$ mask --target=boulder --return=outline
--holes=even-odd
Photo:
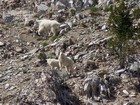
[[[100,79],[97,75],[91,75],[93,76],[89,76],[84,80],[83,84],[84,88],[84,91],[87,97],[90,98],[90,97],[94,98],[94,97],[97,93],[97,88],[99,87],[99,83]]]
[[[47,9],[48,11],[48,6],[45,5],[45,4],[41,4],[37,6],[37,11],[40,13],[46,13]]]
[[[56,6],[57,10],[65,9],[66,7],[66,5],[59,1],[56,3]]]
[[[132,65],[131,63],[130,70],[135,71],[137,71],[140,67],[140,63],[138,62],[134,62]]]
[[[12,22],[14,18],[14,16],[10,14],[7,14],[3,15],[3,18],[5,22]]]
[[[82,8],[82,4],[83,6],[82,0],[76,0],[75,6],[78,11],[80,11]]]

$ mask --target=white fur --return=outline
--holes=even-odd
[[[54,67],[59,68],[59,60],[55,59],[47,59],[47,61],[48,65],[52,68],[50,69],[54,69],[56,68]]]
[[[73,70],[73,65],[74,63],[72,59],[68,57],[65,57],[67,56],[63,54],[65,53],[60,52],[59,57],[58,57],[60,69],[62,69],[62,67],[65,67],[68,72],[71,73]]]
[[[40,36],[42,32],[47,32],[47,34],[52,33],[54,34],[52,35],[56,35],[57,32],[60,26],[60,23],[55,20],[44,19],[40,20],[36,20],[39,24],[38,33]]]

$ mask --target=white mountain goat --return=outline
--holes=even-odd
[[[43,19],[41,20],[37,20],[35,21],[39,24],[38,33],[40,36],[42,32],[46,32],[48,34],[53,33],[53,35],[56,35],[60,26],[60,23],[55,20]]]
[[[55,69],[55,68],[59,69],[59,60],[57,59],[47,59],[47,61],[48,65],[52,68],[50,69]]]
[[[67,71],[71,74],[71,73],[73,70],[74,69],[73,66],[74,63],[72,59],[68,57],[65,57],[67,56],[63,54],[65,53],[60,52],[58,59],[59,61],[59,66],[62,71],[62,67],[65,67]]]

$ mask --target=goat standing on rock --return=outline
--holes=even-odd
[[[71,73],[73,70],[73,65],[74,63],[72,59],[68,57],[65,56],[64,53],[60,52],[59,57],[58,57],[60,69],[62,69],[62,67],[65,67],[67,71],[71,74]]]
[[[47,61],[48,65],[52,68],[50,69],[55,69],[55,66],[58,70],[59,68],[59,60],[55,59],[47,59]]]
[[[43,19],[41,20],[36,20],[36,21],[39,25],[38,31],[38,35],[41,35],[42,32],[47,32],[47,34],[53,33],[53,35],[56,35],[58,30],[60,26],[60,23],[55,20]]]

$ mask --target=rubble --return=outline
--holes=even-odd
[[[108,6],[116,4],[114,0],[42,0],[8,0],[3,0],[4,4],[0,1],[0,48],[0,104],[5,105],[9,104],[15,105],[19,104],[20,105],[36,105],[66,105],[64,104],[73,105],[101,105],[99,104],[108,105],[139,105],[140,103],[139,99],[140,97],[139,63],[140,59],[139,50],[139,40],[137,43],[137,48],[134,55],[130,55],[132,59],[128,59],[128,64],[127,68],[121,69],[119,67],[119,62],[115,53],[109,50],[107,44],[109,40],[113,38],[113,36],[109,36],[108,29],[107,20],[110,13],[103,10]],[[38,56],[41,53],[45,54],[45,60],[49,58],[58,59],[60,51],[64,52],[68,56],[74,61],[74,73],[68,74],[65,70],[61,70],[58,68],[54,70],[51,70],[47,63],[40,61],[44,58],[39,59]],[[38,27],[34,24],[36,19],[41,19],[46,18],[58,20],[61,23],[59,33],[55,37],[50,35],[45,38],[42,36],[38,36],[36,33]],[[90,15],[90,8],[93,7],[99,8],[99,14]],[[130,0],[129,3],[130,7],[135,7],[135,4],[140,4],[139,0],[137,1]]]

